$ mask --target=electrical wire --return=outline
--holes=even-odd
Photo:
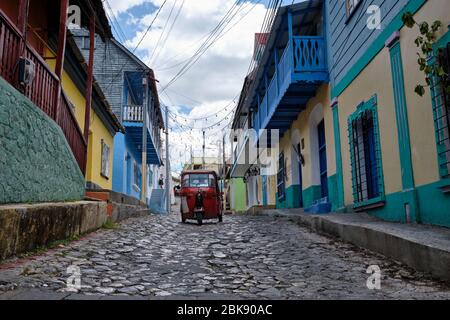
[[[253,4],[253,5],[242,17],[227,30],[226,30],[217,38],[215,42],[210,45],[207,49],[208,49],[219,40],[222,38],[238,24],[259,4],[263,1],[261,0],[260,0]],[[183,51],[180,52],[180,53],[170,58],[164,63],[163,62],[162,68],[158,68],[157,70],[159,71],[163,71],[170,70],[179,66],[191,60],[193,58],[191,57],[186,59],[173,65],[168,67],[164,67],[170,59],[173,59],[183,53]],[[212,33],[210,33],[204,36],[198,41],[187,47],[191,47],[195,44],[196,44],[206,37]],[[248,4],[247,2],[242,9],[243,10]]]
[[[107,6],[114,21],[117,27],[117,29],[116,34],[122,38],[122,42],[123,44],[126,40],[126,37],[124,32],[120,25],[108,0],[104,0],[104,4],[105,2]],[[116,28],[112,22],[112,19],[110,18],[111,25],[112,25],[115,30],[116,30]],[[108,13],[106,11],[106,13],[108,17]]]
[[[170,86],[174,83],[182,76],[193,66],[215,41],[217,38],[240,10],[238,6],[243,0],[237,0],[222,19],[219,23],[213,30],[211,34],[203,43],[189,60],[179,71],[163,88],[163,90]],[[233,11],[237,8],[236,12]]]
[[[185,1],[187,0],[183,0],[173,21],[166,36],[162,42],[163,43],[162,46],[154,58],[154,63],[156,63],[156,62],[164,48],[168,40],[179,17],[185,4]]]
[[[178,1],[179,0],[175,0],[172,7],[171,7],[168,18],[167,18],[159,37],[156,44],[151,56],[150,57],[148,61],[151,63],[154,56],[156,52],[157,51],[163,37],[166,29],[168,25],[172,15],[175,7]]]
[[[148,27],[145,32],[136,46],[132,51],[133,55],[135,52],[143,41],[155,22],[164,6],[167,2],[167,0],[164,0],[164,1],[159,8],[155,16]],[[120,69],[112,79],[107,88],[106,91],[108,91],[111,86],[120,75],[121,77],[122,72],[129,62],[130,64],[130,60],[126,60],[126,62],[122,65]]]

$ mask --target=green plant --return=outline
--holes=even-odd
[[[417,52],[418,58],[418,63],[420,70],[424,72],[425,76],[426,85],[422,84],[418,84],[415,89],[415,91],[419,96],[423,96],[425,93],[425,88],[431,86],[433,82],[433,78],[437,80],[438,84],[442,86],[446,91],[450,93],[450,86],[447,85],[445,80],[448,75],[436,59],[430,59],[434,57],[434,45],[437,40],[437,33],[443,26],[442,22],[437,20],[432,23],[424,22],[418,23],[415,21],[413,13],[407,11],[402,17],[403,22],[407,28],[412,28],[418,25],[420,34],[415,40],[415,44],[420,51]]]
[[[118,224],[114,222],[113,221],[112,219],[108,219],[103,225],[102,228],[104,229],[111,230],[116,229],[118,228]]]

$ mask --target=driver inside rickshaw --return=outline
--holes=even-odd
[[[208,187],[209,185],[208,180],[208,176],[206,175],[199,175],[194,177],[193,177],[191,181],[191,187]]]

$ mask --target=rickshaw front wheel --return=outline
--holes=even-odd
[[[201,218],[197,218],[197,222],[200,227],[203,223],[203,219]]]
[[[219,215],[218,220],[219,223],[222,223],[223,221],[223,216],[221,215]]]

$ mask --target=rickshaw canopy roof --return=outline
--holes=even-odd
[[[189,171],[184,171],[182,172],[182,176],[188,174],[213,174],[217,179],[217,173],[215,171],[211,170],[187,170]]]

